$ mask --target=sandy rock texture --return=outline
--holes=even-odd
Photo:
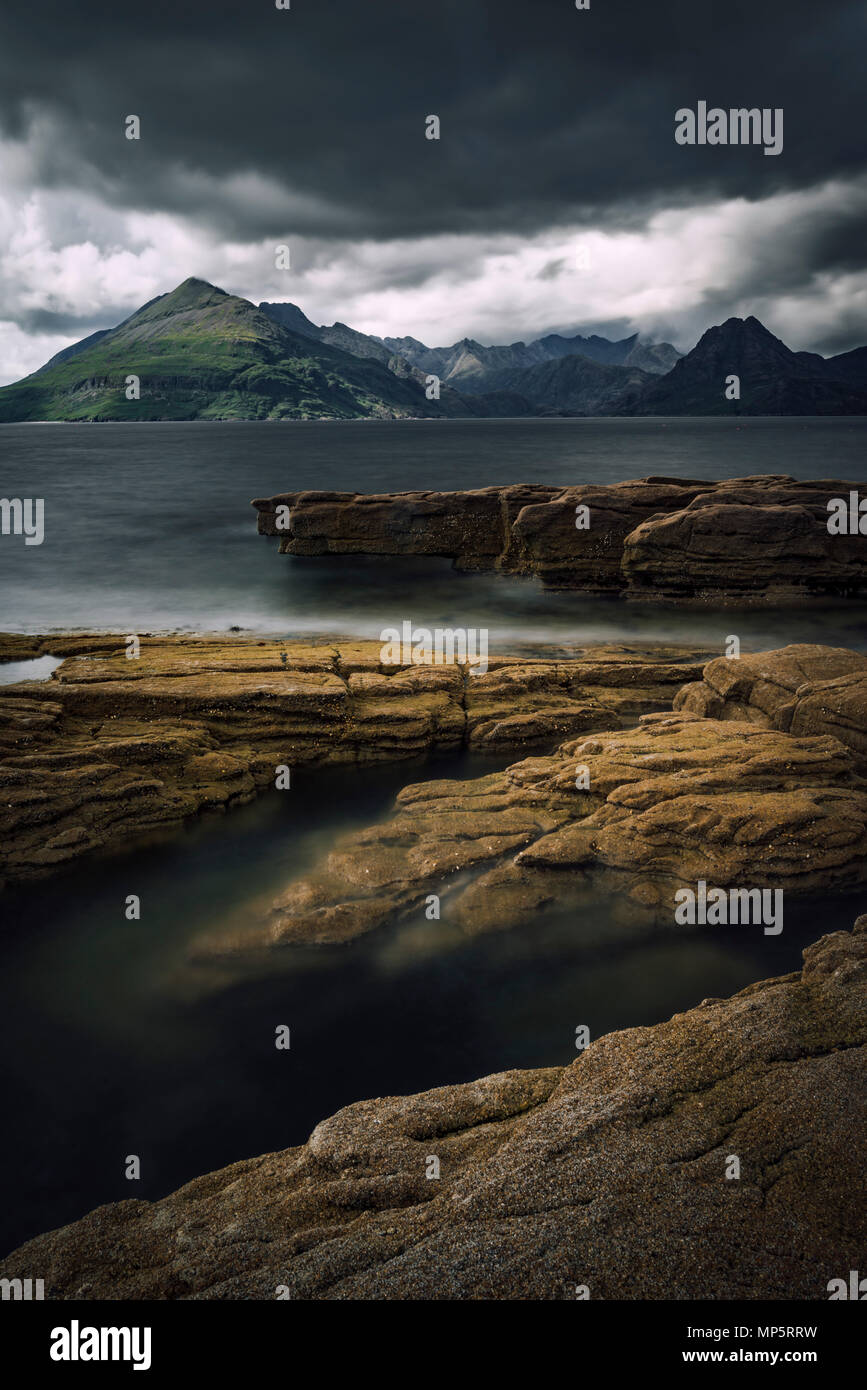
[[[805,951],[802,972],[754,984],[728,1000],[711,999],[663,1024],[603,1035],[568,1065],[493,1075],[474,1082],[351,1105],[317,1126],[306,1145],[240,1162],[200,1178],[155,1204],[132,1200],[99,1208],[77,1222],[28,1242],[0,1264],[1,1277],[43,1277],[49,1299],[274,1299],[282,1289],[295,1299],[574,1299],[582,1286],[592,1299],[828,1299],[827,1283],[861,1266],[867,1231],[863,1190],[867,1103],[867,916],[852,931],[825,936]],[[732,1155],[740,1159],[740,1178],[726,1178]],[[428,1179],[431,1156],[439,1159],[440,1177]]]
[[[17,661],[50,653],[65,658],[49,679],[0,686],[0,879],[20,879],[206,811],[244,802],[274,781],[277,766],[417,758],[431,751],[469,747],[493,751],[552,745],[569,734],[616,727],[642,711],[667,707],[681,683],[701,676],[708,652],[662,646],[594,648],[563,660],[492,659],[487,673],[472,673],[463,665],[382,666],[380,643],[309,643],[241,638],[142,638],[140,657],[130,660],[119,636],[27,637],[0,634],[0,660]]]
[[[676,695],[673,708],[725,720],[746,720],[761,728],[782,730],[794,734],[830,734],[851,749],[860,761],[867,761],[867,657],[846,649],[797,644],[776,651],[745,655],[736,661],[723,658],[708,663],[701,682],[689,684]]]
[[[260,534],[279,537],[281,552],[301,556],[332,554],[452,556],[457,568],[537,576],[547,586],[642,599],[721,604],[783,603],[867,597],[867,536],[829,534],[829,502],[858,490],[856,484],[837,480],[801,481],[785,475],[760,475],[718,482],[652,476],[616,484],[565,487],[517,485],[461,491],[372,494],[302,491],[254,500]],[[589,525],[576,528],[577,508],[589,509]]]
[[[344,837],[311,873],[290,885],[274,904],[267,931],[274,942],[344,940],[422,907],[431,892],[443,898],[442,915],[469,932],[515,925],[545,906],[581,900],[591,871],[652,915],[672,922],[676,889],[699,883],[800,892],[854,888],[867,879],[867,779],[848,748],[829,734],[795,736],[732,720],[703,719],[689,712],[644,715],[636,728],[565,741],[552,755],[528,758],[501,771],[476,779],[428,781],[403,788],[392,817]]]

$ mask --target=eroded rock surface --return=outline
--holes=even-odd
[[[2,1262],[0,1277],[44,1278],[48,1299],[274,1299],[282,1286],[294,1299],[573,1299],[580,1285],[595,1299],[828,1299],[827,1283],[859,1267],[867,1237],[867,1209],[862,1199],[867,1124],[867,917],[860,917],[852,933],[836,932],[805,950],[803,971],[752,985],[728,1000],[711,1000],[662,1024],[608,1034],[567,1066],[508,1072],[415,1095],[354,1103],[316,1127],[307,1144],[234,1164],[154,1203],[132,1200],[99,1208],[79,1221],[30,1241]],[[726,1178],[731,1154],[740,1159],[740,1179]],[[439,1159],[440,1178],[426,1178],[431,1155]]]
[[[794,892],[852,888],[867,879],[867,780],[847,747],[828,734],[794,736],[745,722],[713,720],[682,712],[643,716],[638,727],[564,742],[553,754],[525,759],[500,772],[469,780],[428,781],[403,788],[390,819],[344,837],[312,873],[290,886],[274,905],[268,929],[273,941],[330,941],[357,935],[412,909],[420,910],[430,892],[444,897],[443,916],[470,931],[524,922],[529,912],[583,893],[585,873],[598,871],[640,905],[671,920],[677,887],[697,885],[764,887]]]
[[[601,648],[564,660],[492,659],[487,673],[471,673],[461,665],[382,667],[380,643],[314,643],[194,638],[142,638],[140,657],[130,660],[118,636],[21,637],[0,635],[0,660],[20,660],[49,653],[67,657],[48,680],[0,686],[0,874],[9,880],[46,872],[81,855],[178,822],[204,810],[217,810],[248,800],[274,780],[277,766],[415,758],[430,751],[469,747],[495,750],[551,745],[571,733],[614,728],[641,711],[665,707],[682,681],[701,676],[707,654],[684,648]]]
[[[867,656],[843,649],[798,643],[776,651],[743,655],[739,660],[718,659],[707,664],[701,682],[689,684],[675,696],[674,708],[720,719],[747,720],[762,728],[783,730],[796,734],[830,734],[849,747],[860,760],[867,760]]]
[[[554,486],[518,485],[460,491],[372,494],[302,491],[254,500],[260,534],[280,537],[280,552],[303,556],[332,554],[452,556],[457,568],[538,576],[546,586],[673,601],[742,604],[867,596],[867,536],[829,534],[829,501],[848,498],[858,485],[840,480],[800,481],[785,475],[761,475],[718,482],[652,476],[611,485]],[[576,527],[577,508],[587,508],[589,525]]]

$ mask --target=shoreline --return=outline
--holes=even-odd
[[[777,887],[797,891],[849,889],[867,875],[867,657],[847,649],[801,645],[729,659],[684,646],[621,644],[579,648],[581,655],[495,657],[483,673],[456,662],[384,665],[379,643],[297,643],[260,639],[141,637],[133,661],[115,636],[22,639],[0,634],[0,654],[62,657],[46,679],[0,684],[0,823],[4,838],[3,883],[25,881],[187,823],[201,814],[247,803],[270,785],[291,789],[292,768],[408,761],[438,750],[525,757],[480,782],[409,785],[398,795],[394,824],[361,832],[275,904],[266,940],[345,940],[439,892],[442,874],[449,894],[464,870],[483,875],[457,901],[458,914],[481,910],[513,921],[592,872],[623,888],[639,915],[661,911],[671,892],[701,878],[738,885],[771,876]],[[716,826],[712,849],[703,840],[708,816]],[[357,856],[367,863],[374,844],[373,864],[358,878]]]
[[[299,425],[412,424],[457,425],[526,424],[553,424],[610,421],[621,425],[633,420],[642,422],[653,421],[664,427],[673,422],[720,422],[741,429],[745,423],[776,421],[792,422],[839,421],[844,423],[867,420],[867,413],[866,414],[764,415],[759,414],[723,415],[628,415],[474,416],[357,416],[351,417],[269,418],[217,417],[185,419],[111,419],[25,420],[0,421],[0,428],[21,426],[182,425]]]

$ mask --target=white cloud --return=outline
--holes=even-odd
[[[33,372],[58,351],[70,344],[69,335],[42,335],[35,337],[22,331],[17,324],[0,320],[0,386],[15,381]]]
[[[214,198],[254,198],[284,209],[293,270],[280,272],[274,266],[274,242],[226,242],[181,215],[115,209],[108,193],[84,195],[73,188],[29,189],[20,144],[0,145],[0,383],[17,379],[96,327],[107,327],[192,274],[252,299],[292,300],[316,322],[342,321],[380,336],[411,334],[435,346],[469,335],[490,343],[530,338],[551,330],[616,323],[620,331],[670,337],[687,349],[710,323],[728,315],[754,313],[794,348],[811,348],[850,327],[853,345],[867,339],[867,273],[803,277],[804,253],[837,213],[856,218],[867,213],[867,182],[836,183],[751,203],[741,199],[657,212],[639,229],[617,231],[558,228],[533,237],[513,235],[457,235],[384,242],[342,240],[328,242],[292,235],[293,198],[255,173],[213,190]],[[69,327],[45,318],[46,312],[78,320]],[[189,174],[205,187],[206,175]]]

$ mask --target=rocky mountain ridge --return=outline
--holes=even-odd
[[[793,353],[753,318],[731,319],[707,332],[692,351],[681,357],[670,344],[646,342],[636,335],[614,342],[597,336],[550,334],[528,343],[489,347],[467,338],[447,348],[430,349],[412,337],[379,339],[340,322],[320,328],[293,303],[252,303],[192,277],[170,293],[156,297],[114,328],[98,331],[64,349],[30,376],[0,389],[0,422],[54,420],[104,420],[438,418],[488,418],[566,416],[867,414],[867,347],[826,359],[811,353]]]

